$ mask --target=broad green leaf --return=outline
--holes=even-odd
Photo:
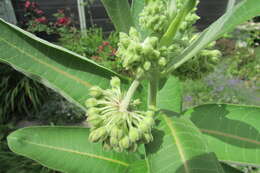
[[[88,96],[88,89],[94,85],[99,85],[100,87],[104,87],[108,86],[111,77],[117,74],[99,65],[94,62],[65,49],[54,45],[36,37],[33,35],[13,25],[7,23],[0,19],[0,61],[9,64],[14,68],[31,78],[39,81],[58,92],[66,98],[84,109],[84,103]]]
[[[182,91],[181,82],[176,77],[172,76],[170,76],[163,88],[158,92],[157,100],[157,104],[159,109],[168,110],[179,113],[182,111]]]
[[[194,8],[196,4],[196,0],[187,0],[187,1],[184,5],[182,9],[178,12],[177,16],[174,18],[166,32],[161,39],[161,44],[169,46],[168,45],[172,44],[172,41],[178,30],[181,23],[185,18],[190,11]]]
[[[223,173],[223,170],[216,158],[214,154],[208,151],[207,146],[204,142],[202,134],[198,130],[189,119],[172,117],[174,116],[161,115],[157,123],[157,128],[153,131],[154,141],[146,145],[148,159],[151,173]]]
[[[216,153],[218,159],[232,163],[247,164],[256,165],[260,166],[260,107],[246,106],[233,105],[219,104],[210,104],[208,105],[204,105],[193,108],[187,111],[184,115],[190,118],[193,123],[197,126],[204,135],[207,140],[210,150]]]
[[[136,162],[135,162],[130,165],[129,170],[127,173],[150,173],[147,161],[145,160],[140,160]]]
[[[115,27],[118,32],[123,32],[128,33],[129,30],[131,26],[134,26],[134,23],[131,14],[130,10],[130,6],[128,0],[102,0],[102,2],[107,12]]]
[[[239,3],[229,10],[221,17],[204,31],[200,35],[197,39],[192,42],[181,54],[178,58],[173,59],[173,60],[169,65],[167,71],[168,72],[170,72],[181,66],[184,63],[190,59],[195,55],[202,49],[206,47],[209,43],[221,37],[225,33],[230,31],[236,27],[237,25],[242,23],[260,14],[260,1],[258,0],[243,0],[243,1]]]
[[[137,28],[140,28],[139,23],[139,15],[142,11],[145,6],[145,0],[132,0],[131,11],[131,13],[133,20],[134,23]]]
[[[135,162],[140,159],[138,155],[134,153],[119,153],[111,151],[103,151],[101,144],[93,144],[88,141],[89,129],[78,127],[31,127],[18,130],[12,133],[8,137],[8,144],[11,150],[16,153],[25,156],[34,160],[49,168],[68,173],[84,173],[88,172],[95,173],[126,173],[132,162]]]

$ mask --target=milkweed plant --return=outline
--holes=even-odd
[[[84,127],[52,127],[45,126],[29,127],[17,130],[8,136],[8,144],[10,149],[16,153],[32,159],[51,169],[69,173],[84,173],[121,172],[136,173],[140,172],[159,173],[209,173],[240,172],[233,164],[260,166],[260,108],[255,106],[220,104],[210,104],[197,106],[186,110],[182,110],[182,89],[180,80],[176,76],[176,71],[182,68],[193,59],[203,60],[207,64],[213,64],[219,60],[222,53],[214,48],[215,40],[241,23],[258,15],[260,11],[260,2],[256,0],[242,0],[229,5],[224,15],[201,33],[197,33],[193,26],[199,18],[196,12],[199,1],[195,0],[134,0],[130,3],[126,0],[102,0],[104,6],[116,29],[119,33],[118,49],[116,55],[122,64],[123,68],[133,74],[130,78],[116,73],[92,61],[65,49],[42,40],[23,30],[0,19],[0,61],[9,64],[15,69],[55,90],[70,101],[86,111],[88,128]]]

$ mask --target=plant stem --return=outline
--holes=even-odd
[[[148,102],[148,106],[154,106],[156,107],[157,92],[158,88],[158,78],[156,74],[154,77],[153,75],[153,79],[152,77],[149,84],[149,91],[148,95],[149,97]]]
[[[126,95],[120,105],[120,111],[125,111],[127,110],[130,103],[131,99],[133,96],[140,83],[140,78],[138,78],[134,80],[127,92]]]

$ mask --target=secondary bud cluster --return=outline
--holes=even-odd
[[[157,0],[148,3],[140,14],[139,22],[142,28],[152,31],[154,33],[163,33],[169,23],[169,15],[167,9],[166,11],[167,6],[166,2],[165,2],[162,0]]]
[[[121,92],[120,85],[120,81],[118,77],[113,77],[110,83],[113,88],[104,90],[98,87],[94,87],[90,89],[90,95],[93,97],[86,101],[86,106],[88,109],[87,114],[88,118],[87,120],[91,127],[91,132],[89,136],[89,140],[93,142],[101,142],[104,149],[113,149],[118,152],[127,151],[136,151],[138,144],[147,143],[151,142],[154,139],[151,133],[151,129],[154,124],[154,118],[153,120],[154,113],[153,109],[146,111],[140,111],[134,110],[140,102],[139,100],[133,100],[130,104],[127,110],[121,110],[121,104],[125,94]]]
[[[142,43],[141,38],[141,37],[135,28],[131,28],[129,34],[130,35],[128,35],[124,33],[120,33],[120,38],[118,46],[119,48],[117,52],[117,56],[121,59],[124,69],[125,68],[132,71],[136,74],[138,74],[142,72],[147,72],[153,68],[155,68],[161,70],[165,67],[169,60],[169,55],[172,51],[173,53],[174,46],[166,47],[159,47],[159,40],[158,38],[153,36],[149,37],[146,38]]]
[[[213,42],[210,44],[204,49],[199,52],[190,60],[184,64],[174,72],[174,76],[175,75],[183,79],[189,78],[193,79],[197,79],[201,78],[205,75],[213,71],[215,66],[219,61],[220,56],[221,58],[221,53],[219,50],[215,49],[215,42]],[[181,39],[182,43],[182,45],[178,44],[180,52],[190,45],[192,41],[196,39],[199,35],[197,34],[190,33],[186,33],[186,36]]]

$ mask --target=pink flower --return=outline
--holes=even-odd
[[[66,17],[61,17],[63,18],[58,18],[56,24],[61,25],[67,25],[71,22],[70,18]]]
[[[36,9],[35,12],[39,15],[43,14],[44,12],[42,10]]]
[[[25,8],[29,8],[31,6],[31,2],[28,0],[26,0],[24,6],[25,4]]]
[[[40,23],[46,23],[47,22],[47,18],[45,17],[39,17],[41,18],[37,18],[36,17],[35,22]]]

